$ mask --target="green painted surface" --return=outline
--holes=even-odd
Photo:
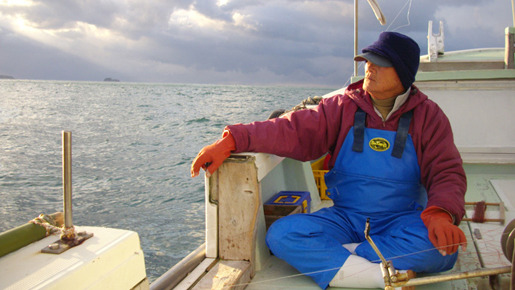
[[[485,80],[508,79],[513,79],[515,82],[515,70],[511,69],[507,69],[505,70],[474,70],[452,71],[445,71],[423,72],[417,73],[415,82],[442,81],[446,81],[469,80]],[[363,76],[356,76],[351,78],[351,82],[355,82],[359,80],[363,79]]]
[[[467,177],[467,192],[465,197],[466,201],[474,202],[484,200],[488,202],[499,202],[500,199],[490,181],[496,179],[515,179],[515,165],[503,165],[465,164],[464,166]]]
[[[482,80],[505,79],[515,79],[515,70],[511,69],[504,70],[474,70],[452,71],[419,72],[416,76],[416,82],[425,81],[438,81],[461,80]]]
[[[41,239],[46,236],[46,231],[44,227],[30,223],[26,224],[18,227],[4,232],[0,234],[0,257],[19,249],[33,242]]]

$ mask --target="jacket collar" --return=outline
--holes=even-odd
[[[349,85],[344,93],[347,95],[363,110],[368,114],[372,114],[376,115],[374,107],[369,94],[363,89],[363,80],[361,80],[356,82]],[[398,107],[395,112],[392,112],[389,117],[406,112],[412,109],[429,98],[426,95],[419,91],[419,89],[414,85],[412,85],[410,91],[409,95],[405,102]]]

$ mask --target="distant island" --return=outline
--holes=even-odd
[[[120,82],[120,80],[108,77],[109,78],[105,78],[104,81],[109,82]]]
[[[0,79],[14,79],[14,77],[9,75],[0,75]]]

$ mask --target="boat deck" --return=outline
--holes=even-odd
[[[466,251],[461,251],[456,265],[453,270],[446,272],[444,274],[512,265],[505,257],[501,248],[501,236],[506,226],[515,216],[514,206],[515,202],[515,165],[493,165],[465,164],[468,181],[468,188],[466,196],[466,202],[485,201],[491,203],[504,202],[505,211],[505,223],[495,222],[476,223],[471,221],[463,221],[460,226],[467,236],[468,246]],[[275,257],[271,256],[261,271],[257,272],[252,281],[245,289],[320,289],[311,279],[301,274],[289,265]],[[491,289],[489,276],[449,281],[417,286],[416,289]],[[493,206],[487,206],[486,218],[499,218],[500,212],[499,207]],[[510,274],[503,274],[499,276],[500,289],[509,289]],[[467,217],[471,218],[473,214],[473,207],[467,207]]]
[[[464,276],[470,277],[470,271],[480,271],[483,275],[487,270],[503,267],[503,273],[511,272],[511,262],[504,255],[501,244],[501,237],[507,228],[511,231],[514,224],[510,223],[515,217],[515,139],[512,126],[515,120],[512,110],[515,73],[513,58],[513,43],[515,28],[510,27],[505,30],[506,49],[479,49],[455,52],[446,52],[431,62],[423,56],[414,84],[441,107],[451,122],[455,143],[466,163],[465,168],[468,178],[467,202],[504,203],[500,206],[487,205],[486,218],[498,219],[504,210],[504,224],[499,221],[480,223],[465,220],[460,225],[468,240],[468,249],[459,253],[457,264],[449,271],[425,276],[421,274],[409,282],[413,284],[445,275]],[[266,228],[263,203],[280,191],[310,191],[312,211],[327,205],[325,201],[321,203],[310,164],[261,153],[241,153],[230,157],[206,182],[206,244],[202,249],[199,259],[187,258],[180,264],[191,263],[196,270],[190,271],[184,267],[175,267],[169,270],[169,274],[151,285],[151,289],[158,289],[169,281],[187,276],[175,289],[267,289],[320,289],[311,279],[303,275],[284,262],[271,255],[265,243]],[[427,284],[417,284],[416,289],[492,289],[491,284],[496,285],[495,289],[509,289],[512,274],[495,274],[489,272],[487,276]],[[475,214],[473,204],[467,211],[467,219]],[[323,96],[330,97],[343,92],[343,88]],[[351,83],[359,80],[364,76],[352,76]]]
[[[94,236],[79,245],[59,254],[44,252],[40,251],[60,239],[55,235],[51,235],[0,258],[0,270],[1,274],[0,289],[135,289],[148,289],[149,284],[146,274],[143,251],[142,251],[138,234],[133,231],[99,227],[75,226],[77,233],[86,232]]]

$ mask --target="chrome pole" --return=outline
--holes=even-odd
[[[65,229],[73,227],[72,214],[72,166],[71,168],[72,154],[71,149],[72,137],[71,132],[62,131],[62,142],[63,152],[62,156],[63,170],[62,174],[63,182],[63,193],[64,221],[64,225]]]
[[[510,286],[510,290],[515,290],[515,251],[513,251],[512,256],[511,275]]]
[[[61,235],[59,240],[49,245],[41,250],[43,253],[60,254],[73,247],[80,245],[86,240],[92,237],[93,233],[81,232],[76,233],[73,225],[72,216],[72,148],[72,134],[68,131],[62,131],[62,162],[63,166],[62,170],[63,192],[64,224],[61,230]]]
[[[393,287],[402,287],[415,286],[440,282],[463,279],[472,278],[476,277],[489,276],[503,274],[511,272],[511,266],[504,266],[506,267],[491,268],[487,268],[470,271],[431,276],[419,278],[413,278],[406,282],[400,283],[393,283]]]
[[[354,56],[352,57],[355,57],[358,53],[358,0],[354,0]],[[357,62],[353,60],[354,64],[354,76],[355,78],[358,74],[358,62]]]
[[[512,8],[513,25],[515,28],[515,4],[514,0],[511,0]]]

